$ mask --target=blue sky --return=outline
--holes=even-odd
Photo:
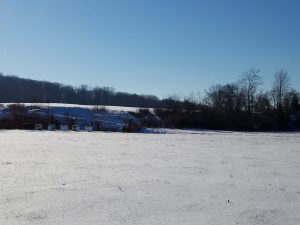
[[[300,89],[300,1],[295,0],[147,0],[6,0],[0,0],[0,72],[34,79],[54,81],[75,85],[84,83],[93,86],[111,86],[120,91],[153,94],[163,97],[172,94],[188,95],[192,91],[202,91],[217,83],[222,84],[238,80],[240,75],[251,67],[259,68],[264,79],[264,88],[271,88],[274,71],[284,68],[288,71],[293,88]]]

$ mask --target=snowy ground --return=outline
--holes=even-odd
[[[40,224],[45,225],[154,225],[255,225],[300,225],[300,133],[266,133],[196,132],[178,132],[174,134],[145,134],[66,132],[0,131],[0,225],[9,225]]]

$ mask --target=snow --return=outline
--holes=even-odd
[[[26,106],[35,106],[47,108],[47,107],[62,108],[79,108],[88,109],[92,109],[96,106],[94,105],[83,105],[75,104],[57,103],[20,103],[23,104]],[[98,105],[98,108],[104,107],[106,109],[110,111],[119,111],[132,112],[136,112],[136,111],[141,108],[135,107],[116,106]],[[14,103],[1,103],[2,105],[7,106],[11,104],[16,104]],[[154,110],[151,108],[149,108],[149,110]]]
[[[215,134],[220,133],[224,134],[229,133],[229,134],[233,133],[230,131],[220,130],[216,130],[198,129],[189,129],[191,128],[184,129],[180,129],[162,128],[143,128],[141,131],[141,133],[160,134]]]
[[[271,224],[276,225],[300,225],[300,133],[257,133],[197,131],[177,131],[173,133],[157,134],[132,134],[124,133],[84,132],[12,131],[0,131],[0,225],[11,225],[39,224],[48,225],[125,225],[129,224],[148,225],[226,225],[230,224],[251,225]]]

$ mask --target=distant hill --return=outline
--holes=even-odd
[[[164,100],[160,100],[158,97],[151,95],[144,95],[132,94],[124,92],[116,92],[112,87],[95,87],[91,88],[86,85],[82,85],[78,87],[53,82],[43,81],[21,78],[17,76],[7,76],[0,73],[0,102],[4,103],[13,102],[36,102],[45,103],[50,102],[74,104],[91,105],[111,105],[135,107],[145,107],[154,108],[163,107],[165,104]]]

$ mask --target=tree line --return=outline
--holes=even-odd
[[[236,82],[225,84],[219,84],[213,85],[207,90],[202,98],[198,99],[192,96],[179,101],[175,98],[167,100],[170,103],[166,110],[156,110],[156,114],[165,121],[168,126],[181,128],[188,127],[233,130],[261,131],[272,130],[300,130],[300,93],[292,88],[288,72],[284,69],[279,70],[274,73],[272,88],[268,90],[259,89],[263,82],[259,69],[251,68],[243,73]]]
[[[239,112],[243,111],[250,112],[270,112],[274,111],[283,112],[297,111],[300,109],[299,100],[300,93],[291,87],[290,79],[286,70],[282,69],[275,72],[272,88],[271,90],[258,90],[259,86],[263,84],[262,78],[259,74],[260,70],[252,68],[242,74],[241,78],[236,82],[229,84],[212,86],[206,93],[204,100],[205,104],[217,110],[224,111]]]
[[[114,88],[110,87],[89,87],[83,84],[78,87],[57,83],[45,81],[39,81],[22,78],[12,75],[6,76],[0,73],[0,102],[4,103],[9,102],[37,102],[44,103],[51,102],[90,105],[112,105],[155,108],[180,108],[189,110],[202,108],[205,106],[212,108],[218,111],[229,112],[260,112],[283,111],[296,111],[300,109],[299,105],[300,93],[291,87],[290,79],[286,70],[282,69],[275,72],[274,77],[273,85],[271,90],[258,90],[263,83],[262,76],[259,75],[260,71],[255,68],[251,68],[243,73],[238,81],[227,84],[220,84],[212,85],[204,94],[202,98],[196,96],[192,94],[182,100],[178,97],[170,96],[164,99],[160,99],[156,96],[152,95],[144,95],[132,94],[124,92],[116,92]]]

